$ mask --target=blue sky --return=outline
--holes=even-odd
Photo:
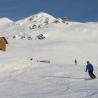
[[[57,18],[60,17],[67,16],[70,20],[75,21],[79,21],[83,22],[90,21],[98,21],[98,0],[0,0],[0,17],[7,17],[11,19],[16,21],[17,20],[24,18],[25,18],[34,14],[41,12],[45,12],[50,14]]]

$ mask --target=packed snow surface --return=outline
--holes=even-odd
[[[27,18],[14,22],[8,19],[1,19],[0,26],[0,35],[6,37],[8,41],[8,45],[6,47],[6,52],[0,51],[0,98],[98,98],[98,78],[94,79],[95,80],[90,80],[88,73],[85,72],[86,62],[88,59],[94,66],[94,72],[97,78],[98,74],[98,23],[96,22],[92,22],[84,23],[67,21],[66,23],[60,22],[55,22],[56,18],[43,12],[36,14]],[[40,35],[44,35],[43,39],[38,39],[39,34]],[[77,59],[77,65],[73,64],[75,59]]]

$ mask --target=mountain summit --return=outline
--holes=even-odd
[[[16,22],[17,25],[23,26],[28,25],[30,29],[32,29],[36,27],[41,27],[54,21],[55,19],[57,19],[52,16],[46,13],[42,12],[36,14],[21,20],[17,21]]]

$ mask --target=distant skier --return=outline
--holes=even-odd
[[[34,58],[30,58],[30,61],[34,60],[32,59]]]
[[[77,65],[77,60],[75,58],[75,65]]]
[[[93,79],[97,78],[96,77],[93,72],[94,70],[93,66],[88,60],[87,62],[86,69],[86,73],[88,70],[89,76]]]

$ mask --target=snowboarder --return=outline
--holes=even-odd
[[[77,65],[77,60],[75,58],[75,65]]]
[[[95,79],[96,77],[93,72],[94,70],[93,66],[88,60],[87,62],[86,69],[86,73],[88,70],[89,76],[92,78],[90,79]]]

